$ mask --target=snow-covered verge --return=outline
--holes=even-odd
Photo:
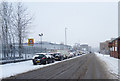
[[[109,56],[111,55],[101,54],[95,52],[95,54],[99,57],[101,61],[105,63],[107,68],[109,72],[117,77],[119,77],[120,75],[118,73],[118,61],[120,61],[119,59],[112,57]]]
[[[74,59],[78,57],[82,56],[84,55],[79,55],[81,56],[78,56],[71,58],[61,61],[56,61],[53,63],[48,64],[44,65],[33,65],[32,60],[28,61],[20,62],[16,63],[12,63],[3,65],[0,65],[0,78],[5,78],[19,74],[34,70],[41,68],[42,68],[52,65],[62,62],[69,60]]]

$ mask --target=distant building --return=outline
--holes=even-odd
[[[43,42],[41,43],[34,43],[34,46],[28,46],[28,43],[24,43],[23,46],[24,49],[22,50],[26,53],[32,53],[45,52],[59,50],[65,50],[63,49],[68,50],[72,49],[73,48],[69,45],[59,44],[47,42]],[[16,48],[18,51],[18,44],[16,44]]]
[[[88,46],[87,44],[84,44],[80,45],[80,50],[83,51],[91,51],[91,46]]]
[[[106,40],[108,41],[102,42],[100,44],[100,53],[107,54],[109,54],[109,47],[108,47],[110,40]]]
[[[75,43],[73,47],[73,50],[80,50],[80,43]]]
[[[42,44],[41,43],[36,43],[35,42],[34,47],[38,47],[41,48],[41,44],[42,46],[42,48],[45,49],[69,49],[73,48],[69,45],[59,44],[47,42],[42,42]],[[28,43],[24,43],[23,46],[28,46]]]
[[[88,46],[88,51],[92,51],[92,47],[90,46]]]

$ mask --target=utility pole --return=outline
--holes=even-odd
[[[67,48],[66,44],[67,46],[67,31],[66,33],[67,28],[65,26],[65,44],[64,49],[68,49]]]
[[[65,45],[67,45],[67,33],[66,32],[67,28],[65,28]]]

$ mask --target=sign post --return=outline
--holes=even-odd
[[[33,52],[34,55],[34,48],[33,50],[34,43],[34,39],[28,39],[28,46],[32,46]]]
[[[34,39],[28,39],[28,45],[30,46],[34,46]]]

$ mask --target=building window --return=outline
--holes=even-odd
[[[110,51],[113,51],[111,46]]]
[[[115,42],[115,46],[117,47],[117,39]]]
[[[115,47],[115,51],[117,51],[117,47]]]
[[[112,51],[114,51],[114,47],[112,47]]]

